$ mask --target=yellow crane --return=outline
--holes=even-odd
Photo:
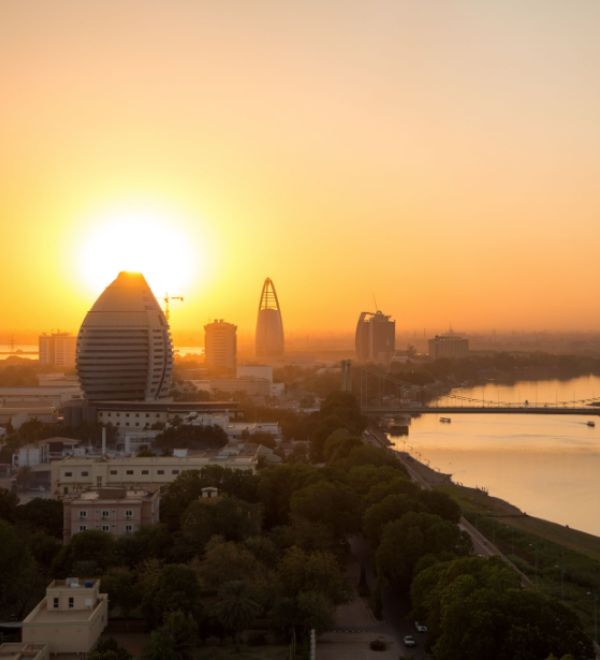
[[[169,305],[169,301],[176,300],[184,301],[184,297],[175,296],[171,296],[170,297],[168,293],[165,293],[164,301],[165,305],[165,317],[167,321],[168,324],[169,322],[170,316]]]

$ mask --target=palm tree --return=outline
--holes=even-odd
[[[240,653],[240,638],[243,631],[258,614],[261,609],[260,605],[251,599],[249,586],[246,582],[239,580],[236,580],[225,583],[219,591],[220,600],[215,607],[215,610],[219,620],[225,627],[233,631],[235,635],[236,645],[236,652]]]

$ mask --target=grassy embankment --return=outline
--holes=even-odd
[[[600,595],[600,538],[544,520],[526,515],[516,507],[502,500],[492,497],[477,489],[447,484],[439,488],[447,493],[460,504],[465,517],[473,524],[506,556],[533,581],[534,587],[565,602],[577,612],[585,622],[592,637],[594,633],[594,594]],[[597,601],[597,613],[600,623],[600,601]]]

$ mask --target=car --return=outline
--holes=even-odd
[[[416,642],[412,636],[408,635],[403,638],[404,645],[408,647],[414,647],[416,646]]]
[[[414,625],[415,625],[416,630],[423,633],[427,632],[427,626],[424,625],[419,623],[420,622],[415,621]]]

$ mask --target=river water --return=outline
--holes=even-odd
[[[600,418],[591,415],[453,414],[450,424],[441,423],[437,414],[425,414],[413,420],[408,437],[390,438],[397,448],[410,451],[420,459],[430,461],[431,466],[453,475],[453,480],[468,486],[486,487],[491,495],[508,501],[527,513],[600,536]],[[591,375],[566,381],[519,382],[513,385],[486,384],[482,387],[455,389],[453,394],[486,401],[486,408],[498,401],[517,404],[527,400],[531,406],[564,402],[571,408],[573,402],[600,395],[600,378]],[[457,405],[446,398],[439,401],[439,405]],[[595,420],[597,425],[594,429],[586,425],[587,420]]]

